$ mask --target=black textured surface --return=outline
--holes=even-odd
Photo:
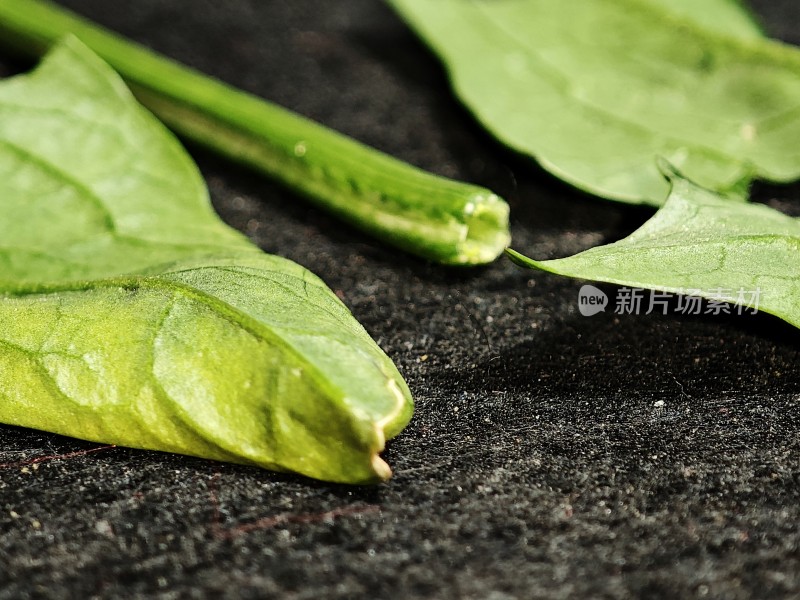
[[[223,217],[269,251],[295,259],[321,275],[394,359],[407,379],[419,406],[413,422],[385,453],[396,474],[387,485],[356,489],[190,458],[124,449],[100,449],[94,444],[11,427],[0,427],[0,598],[174,597],[415,598],[639,597],[784,598],[800,596],[800,418],[800,379],[796,371],[800,333],[770,317],[579,316],[576,299],[579,282],[519,269],[506,260],[476,271],[450,270],[397,254],[317,211],[279,187],[201,152],[194,151]],[[586,198],[494,144],[453,100],[437,63],[382,3],[375,0],[227,0],[140,0],[124,3],[70,0],[64,4],[186,63],[319,120],[425,168],[489,186],[512,202],[515,247],[537,257],[559,256],[621,237],[643,222],[650,212]],[[760,0],[755,7],[771,33],[799,43],[800,6],[792,1]],[[800,187],[760,188],[756,197],[799,215]],[[0,73],[8,74],[23,65],[0,61]]]

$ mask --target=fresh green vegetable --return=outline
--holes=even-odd
[[[38,56],[68,32],[74,34],[124,76],[138,98],[170,127],[187,138],[275,177],[339,217],[387,242],[420,256],[447,264],[471,265],[493,261],[509,242],[507,203],[486,189],[434,176],[390,157],[281,108],[166,59],[45,1],[37,0],[0,0],[0,42],[26,54]]]
[[[796,299],[800,296],[800,221],[763,205],[732,202],[689,181],[662,164],[672,189],[664,206],[641,228],[621,241],[588,250],[573,256],[556,260],[534,261],[512,250],[507,251],[511,258],[520,265],[571,277],[608,282],[632,287],[695,295],[713,300],[747,305],[777,316],[800,328],[800,308]]]
[[[106,443],[176,452],[296,472],[325,480],[359,483],[385,479],[391,472],[378,455],[386,439],[398,433],[411,417],[412,405],[408,389],[393,364],[322,281],[295,263],[263,253],[215,217],[198,170],[174,138],[140,106],[112,70],[73,37],[53,51],[34,73],[0,82],[0,372],[0,421]]]
[[[700,6],[689,10],[684,2],[674,12],[665,1],[645,0],[389,0],[446,63],[458,94],[484,125],[506,144],[535,158],[557,176],[593,194],[633,203],[661,204],[668,190],[655,165],[655,157],[664,157],[692,179],[714,191],[740,195],[754,177],[783,183],[800,177],[800,51],[774,41],[743,35],[740,26],[734,35],[722,35],[707,23],[713,13]],[[730,23],[732,12],[722,13],[721,23]],[[726,5],[719,0],[714,5],[718,11]]]

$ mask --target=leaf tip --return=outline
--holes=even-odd
[[[749,199],[751,186],[757,174],[754,166],[744,162],[735,178],[731,178],[726,185],[711,186],[698,182],[686,174],[664,157],[658,156],[656,160],[657,168],[673,189],[678,185],[687,185],[714,193],[730,200],[745,201]]]
[[[506,256],[514,263],[521,267],[532,268],[532,266],[538,266],[539,263],[520,253],[516,251],[511,248],[506,248],[505,251]]]
[[[656,165],[659,171],[666,180],[671,183],[678,178],[682,178],[680,171],[668,160],[662,156],[656,156]]]
[[[372,466],[374,471],[376,475],[380,481],[386,481],[392,477],[392,471],[390,467],[378,454],[374,454],[371,459]]]

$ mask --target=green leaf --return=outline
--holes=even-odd
[[[664,10],[679,18],[688,20],[701,27],[710,31],[725,35],[746,39],[757,39],[765,35],[751,13],[740,0],[648,0],[657,9]]]
[[[800,308],[797,301],[800,294],[800,221],[763,205],[732,202],[689,181],[664,166],[672,190],[664,206],[638,230],[621,241],[585,251],[573,256],[556,260],[534,261],[512,250],[506,252],[520,265],[570,277],[607,282],[635,288],[642,288],[685,294],[750,306],[779,317],[800,328]]]
[[[800,177],[800,51],[770,40],[717,34],[710,27],[698,25],[703,8],[695,8],[692,17],[682,17],[655,0],[390,0],[398,10],[447,65],[456,91],[485,127],[508,146],[533,157],[554,174],[593,194],[626,202],[661,204],[668,190],[655,165],[655,157],[664,157],[701,185],[720,192],[739,192],[755,177],[782,183]]]
[[[386,479],[391,471],[378,455],[386,438],[397,434],[411,417],[411,395],[395,367],[325,284],[298,264],[264,253],[219,220],[212,210],[203,181],[188,155],[156,119],[140,108],[118,76],[76,39],[67,39],[33,73],[0,83],[0,323],[0,421],[106,443],[175,452],[296,472],[327,480],[357,483]]]

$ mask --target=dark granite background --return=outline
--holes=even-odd
[[[505,259],[476,271],[447,269],[399,254],[330,218],[274,184],[193,148],[221,215],[268,251],[290,257],[317,272],[344,300],[404,373],[417,401],[416,418],[385,454],[396,475],[385,485],[359,489],[190,458],[99,445],[0,425],[0,598],[178,597],[295,598],[688,598],[800,598],[800,378],[796,372],[800,333],[766,316],[579,316],[576,299],[579,282],[517,268]],[[98,0],[70,0],[62,3],[183,62],[312,117],[424,168],[489,186],[512,202],[514,246],[536,257],[557,257],[627,235],[652,212],[595,200],[574,191],[489,140],[451,97],[441,67],[384,4],[376,0],[138,0],[121,3]],[[755,8],[772,34],[800,43],[800,5],[791,0],[760,0]],[[800,215],[800,185],[783,188],[758,186],[756,198]],[[3,59],[0,74],[11,74],[26,66]]]

